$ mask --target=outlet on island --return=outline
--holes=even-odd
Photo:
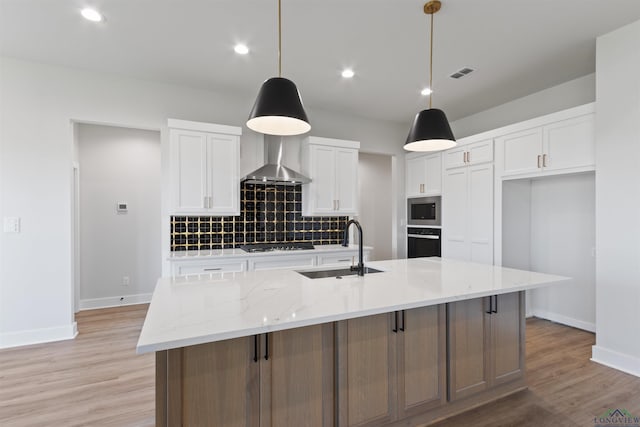
[[[122,286],[129,286],[130,284],[130,277],[128,276],[123,276],[122,279]]]

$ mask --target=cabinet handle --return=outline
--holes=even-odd
[[[339,262],[348,262],[353,260],[347,259],[340,259],[336,261]]]
[[[471,162],[470,157],[470,152],[466,152],[467,163],[470,163]]]
[[[205,268],[204,271],[218,271],[222,269],[223,268]]]
[[[264,359],[267,360],[269,359],[269,333],[265,334],[265,350]]]
[[[538,155],[537,158],[537,167],[540,168],[541,168],[541,155]]]
[[[394,328],[391,330],[395,333],[399,332],[398,331],[398,313],[396,310],[394,313]]]
[[[405,310],[402,310],[401,312],[402,326],[398,329],[403,332],[405,331]]]
[[[340,200],[339,199],[335,202],[337,203],[337,209],[335,210],[340,210],[340,203],[339,205]]]
[[[495,298],[495,303],[493,307],[492,313],[495,314],[498,312],[498,300],[497,295],[496,295],[492,297]]]
[[[542,158],[543,160],[542,165],[543,163],[543,167],[547,167],[547,163],[546,158],[547,160],[547,154],[543,154]]]
[[[253,360],[256,364],[258,361],[258,335],[254,335],[254,355]]]
[[[488,311],[485,311],[486,314],[492,314],[493,312],[493,296],[490,296],[489,299],[489,307]]]
[[[203,199],[203,208],[208,208],[207,196],[204,196]]]

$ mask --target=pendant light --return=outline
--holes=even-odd
[[[246,125],[251,129],[259,133],[282,136],[303,134],[309,131],[311,127],[303,107],[301,98],[295,83],[288,79],[282,77],[282,55],[281,0],[278,0],[278,77],[271,77],[263,83],[259,91]]]
[[[456,142],[444,112],[439,109],[431,108],[433,95],[433,90],[429,96],[429,108],[418,113],[415,117],[403,149],[410,151],[435,151],[447,149],[455,146]],[[430,15],[431,26],[430,31],[430,49],[429,72],[429,89],[432,89],[433,53],[433,15],[441,9],[441,2],[436,0],[427,2],[424,6],[424,13]]]

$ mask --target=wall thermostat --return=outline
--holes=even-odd
[[[127,213],[128,209],[127,203],[125,202],[118,202],[116,206],[117,213]]]

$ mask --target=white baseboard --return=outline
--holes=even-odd
[[[640,377],[640,358],[618,352],[595,345],[592,348],[592,355],[591,360],[597,363],[625,372],[635,376]]]
[[[66,340],[73,339],[78,334],[76,321],[68,325],[53,327],[28,330],[14,332],[0,333],[0,348],[8,348],[29,345]]]
[[[111,297],[107,297],[91,299],[84,299],[80,300],[79,310],[85,310],[103,308],[122,306],[138,304],[149,303],[152,295],[150,292],[146,294],[140,294],[126,295]]]
[[[588,322],[566,316],[555,313],[537,309],[532,308],[530,315],[540,318],[550,320],[554,322],[580,329],[595,333],[596,329],[595,323]]]

